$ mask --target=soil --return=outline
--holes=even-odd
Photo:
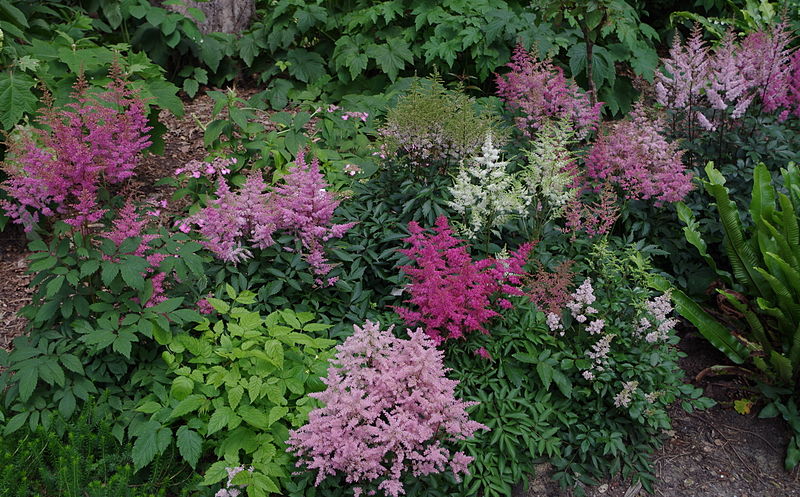
[[[747,385],[739,378],[706,375],[697,380],[697,374],[712,365],[725,363],[725,358],[692,330],[683,331],[680,346],[687,355],[681,363],[689,381],[704,389],[706,395],[719,403],[708,411],[689,413],[677,406],[672,410],[673,430],[665,434],[666,440],[663,446],[652,458],[657,478],[653,495],[661,497],[800,497],[800,471],[786,472],[783,468],[783,457],[789,436],[785,423],[779,419],[758,419],[757,414],[761,406],[755,404],[749,414],[740,414],[733,409],[733,402],[747,396]],[[213,103],[209,97],[201,96],[186,104],[186,114],[180,118],[164,113],[160,119],[166,126],[164,155],[144,157],[136,184],[130,184],[128,193],[140,199],[160,200],[171,196],[169,189],[153,187],[155,182],[190,160],[204,158],[202,123],[210,122]],[[10,349],[12,339],[24,333],[24,320],[15,314],[30,300],[32,290],[27,287],[31,277],[25,273],[26,235],[16,226],[8,226],[0,234],[0,347]],[[523,497],[562,497],[570,494],[559,488],[549,477],[547,464],[538,466],[527,490],[518,493]],[[615,478],[585,491],[588,497],[642,497],[648,494],[639,486]],[[245,96],[256,92],[243,90]]]

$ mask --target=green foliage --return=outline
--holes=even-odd
[[[40,426],[33,430],[23,429],[0,439],[0,497],[32,497],[40,495],[50,495],[62,497],[162,497],[168,495],[189,495],[190,488],[196,486],[200,479],[186,464],[176,463],[173,447],[144,470],[134,474],[129,445],[123,445],[111,434],[111,425],[106,418],[93,412],[94,402],[89,402],[77,417],[73,417],[65,433],[59,434]]]
[[[153,64],[146,54],[132,50],[129,44],[98,45],[92,35],[91,19],[82,11],[59,3],[53,4],[20,0],[4,0],[0,5],[0,29],[7,34],[0,49],[0,111],[3,129],[10,129],[25,117],[33,115],[38,106],[37,81],[45,85],[55,97],[57,103],[63,103],[69,96],[78,75],[83,73],[91,86],[102,88],[109,82],[108,69],[114,61],[118,64],[151,109],[151,119],[154,123],[160,107],[166,109],[177,115],[183,114],[183,105],[175,95],[177,88],[165,80],[163,69]],[[156,129],[156,139],[161,135]]]
[[[657,32],[650,26],[640,20],[640,10],[626,0],[595,0],[585,1],[563,0],[549,0],[541,5],[542,18],[558,26],[562,23],[579,30],[582,42],[571,44],[567,52],[572,77],[586,85],[593,101],[603,101],[613,114],[627,113],[636,95],[631,79],[617,74],[616,64],[629,65],[635,75],[652,82],[655,69],[659,62],[655,47],[659,39]]]
[[[170,336],[174,327],[196,318],[197,312],[181,307],[186,295],[192,300],[192,286],[204,278],[202,260],[196,253],[201,247],[183,235],[170,235],[163,231],[149,245],[155,253],[166,255],[158,269],[168,274],[166,283],[173,297],[150,307],[144,307],[154,293],[152,279],[142,277],[149,263],[142,257],[131,255],[139,245],[140,238],[129,238],[118,247],[110,240],[74,232],[60,223],[50,244],[38,239],[30,244],[29,272],[35,273],[30,286],[36,289],[31,302],[20,313],[29,320],[28,335],[15,339],[13,351],[0,357],[5,370],[0,376],[0,388],[3,392],[6,414],[4,434],[15,432],[26,423],[33,429],[40,425],[47,429],[54,427],[59,434],[65,430],[64,420],[69,420],[78,406],[92,395],[104,393],[102,408],[116,414],[112,432],[121,442],[125,437],[125,428],[136,418],[133,408],[143,392],[158,387],[166,381],[154,337]]]
[[[708,179],[703,182],[707,192],[714,196],[725,235],[723,247],[731,268],[730,273],[716,269],[717,274],[725,280],[727,288],[743,291],[748,302],[725,290],[719,290],[737,310],[743,314],[751,333],[743,343],[750,351],[749,356],[742,353],[741,348],[735,351],[728,348],[722,349],[735,362],[750,361],[773,381],[785,385],[795,385],[800,371],[800,330],[796,327],[800,316],[800,237],[798,229],[798,210],[800,206],[800,175],[794,163],[782,170],[784,191],[774,185],[768,169],[762,164],[756,167],[749,211],[753,224],[749,229],[744,229],[737,205],[730,197],[723,175],[709,163],[706,168]],[[705,245],[696,230],[690,215],[685,231],[687,238],[701,253],[705,253]],[[699,327],[708,320],[700,314],[692,323]]]
[[[437,72],[461,78],[476,76],[479,83],[486,81],[496,68],[507,62],[514,43],[520,39],[527,43],[539,40],[548,47],[558,40],[545,24],[538,23],[531,7],[520,1],[457,1],[444,4],[415,0],[392,0],[377,2],[358,0],[351,2],[281,0],[258,11],[259,18],[244,37],[252,36],[252,42],[247,41],[243,58],[254,71],[261,72],[262,81],[270,81],[270,90],[277,90],[282,86],[294,86],[293,81],[313,83],[331,93],[358,87],[374,91],[402,76]]]
[[[291,473],[293,463],[285,452],[288,430],[302,425],[315,404],[306,394],[324,389],[320,376],[324,376],[333,341],[318,336],[331,326],[313,322],[314,314],[287,310],[275,311],[263,319],[259,313],[245,309],[255,302],[256,294],[246,291],[238,293],[229,284],[226,288],[227,299],[207,299],[220,316],[199,321],[193,332],[179,334],[159,341],[168,348],[163,357],[168,366],[172,386],[143,398],[136,410],[151,415],[149,420],[136,427],[133,457],[136,467],[144,466],[168,445],[174,434],[181,457],[194,468],[202,458],[202,465],[217,460],[206,469],[204,484],[213,485],[227,476],[226,467],[253,466],[254,472],[243,471],[233,482],[248,485],[248,495],[261,496],[278,493]]]

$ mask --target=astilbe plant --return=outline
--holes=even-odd
[[[727,33],[718,45],[712,49],[703,40],[703,33],[699,26],[695,27],[684,45],[676,35],[669,58],[661,59],[665,72],[657,71],[655,88],[657,101],[666,108],[681,112],[690,133],[695,123],[707,131],[714,131],[728,121],[740,119],[755,101],[764,112],[777,112],[782,121],[792,112],[800,117],[800,102],[795,91],[793,71],[798,61],[795,53],[789,46],[791,36],[786,23],[779,23],[767,29],[750,33],[739,44],[732,32]]]
[[[523,214],[527,205],[520,183],[506,170],[508,162],[500,160],[500,150],[495,146],[492,134],[487,134],[482,150],[482,155],[469,160],[462,164],[450,190],[453,200],[448,203],[455,212],[463,216],[466,221],[461,231],[470,239],[486,231],[498,228],[515,216]]]
[[[23,135],[21,139],[10,144],[9,157],[4,166],[8,178],[2,185],[13,201],[1,200],[0,205],[14,222],[23,225],[26,231],[30,231],[41,217],[59,216],[72,226],[80,226],[98,221],[106,211],[97,204],[98,191],[108,185],[119,183],[133,176],[142,151],[151,144],[143,102],[128,86],[117,67],[111,70],[112,81],[104,93],[89,95],[85,80],[81,76],[74,88],[74,101],[59,109],[55,108],[51,96],[45,92],[44,105],[39,122],[44,126]]]
[[[455,387],[459,382],[445,378],[446,370],[443,366],[443,354],[422,330],[409,331],[409,340],[399,339],[392,334],[392,327],[382,331],[380,324],[367,321],[362,327],[354,326],[354,334],[339,345],[324,382],[328,387],[322,392],[309,394],[323,403],[324,407],[310,411],[308,424],[292,432],[288,442],[289,450],[299,458],[298,465],[317,471],[316,485],[328,476],[343,473],[347,482],[353,484],[356,497],[364,491],[361,485],[370,485],[385,494],[394,497],[405,493],[402,479],[407,473],[416,477],[442,472],[448,468],[457,476],[466,472],[472,458],[461,452],[451,452],[443,442],[466,439],[485,426],[469,419],[466,409],[475,403],[463,402],[455,398]]]
[[[319,169],[319,164],[316,158],[308,164],[301,149],[289,174],[283,177],[284,182],[268,192],[261,171],[252,171],[241,189],[236,192],[231,191],[224,179],[220,178],[217,191],[217,198],[208,206],[182,221],[179,228],[183,231],[189,231],[192,224],[196,224],[207,248],[224,261],[237,263],[252,257],[252,251],[244,244],[249,241],[253,248],[268,248],[276,243],[274,238],[278,232],[291,234],[301,242],[304,252],[304,257],[316,275],[323,276],[331,270],[332,266],[327,260],[324,251],[324,243],[333,238],[341,238],[354,223],[331,224],[334,212],[339,203],[334,194],[328,191],[329,187]]]
[[[448,339],[462,338],[470,331],[488,332],[484,323],[499,314],[493,307],[491,298],[496,295],[523,295],[522,279],[526,272],[523,268],[533,247],[533,243],[526,243],[505,259],[486,258],[478,261],[473,261],[464,242],[454,236],[446,217],[440,215],[431,235],[414,221],[409,223],[408,230],[412,235],[404,240],[411,248],[398,250],[410,258],[414,265],[401,266],[402,271],[412,280],[406,289],[412,297],[404,302],[414,305],[414,309],[397,307],[396,312],[410,325],[423,324],[426,331],[438,345]],[[511,308],[510,302],[501,296],[496,303],[502,308]]]
[[[538,60],[526,51],[522,45],[518,45],[513,54],[511,61],[507,66],[511,71],[504,75],[496,75],[498,94],[510,109],[522,113],[515,120],[518,128],[528,137],[532,137],[545,121],[553,118],[571,120],[579,138],[584,138],[598,125],[602,103],[592,104],[589,95],[579,89],[575,82],[565,77],[562,69],[556,66],[549,60]]]
[[[167,274],[158,270],[161,263],[167,256],[163,253],[152,250],[150,243],[160,237],[156,234],[149,234],[143,233],[148,223],[148,219],[139,215],[133,202],[129,199],[118,213],[116,218],[113,222],[110,230],[100,235],[112,241],[118,249],[128,239],[139,238],[139,244],[131,253],[123,255],[131,255],[142,258],[147,262],[141,276],[152,285],[152,292],[144,307],[151,307],[167,300],[164,285]],[[112,262],[120,262],[116,260]]]
[[[422,175],[428,171],[442,172],[449,166],[474,155],[480,148],[487,134],[492,133],[496,136],[496,118],[490,114],[476,112],[472,98],[459,91],[447,90],[437,79],[415,83],[407,94],[400,98],[396,106],[388,111],[386,121],[379,131],[382,142],[381,157],[394,157],[413,168]]]
[[[609,132],[600,135],[586,160],[586,171],[589,178],[616,185],[621,188],[628,199],[653,200],[657,207],[666,202],[680,201],[692,189],[691,174],[687,172],[681,160],[682,153],[675,144],[667,141],[663,134],[663,123],[660,118],[649,115],[641,104],[637,104],[628,119],[615,123]]]

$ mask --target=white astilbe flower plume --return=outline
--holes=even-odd
[[[482,149],[482,155],[461,166],[450,191],[453,197],[449,204],[456,212],[464,217],[466,221],[461,230],[465,236],[472,238],[484,230],[498,228],[510,220],[513,216],[522,214],[526,207],[526,200],[522,189],[514,177],[506,172],[507,161],[500,161],[500,150],[494,146],[492,135],[488,133]]]
[[[573,186],[576,166],[573,154],[567,148],[574,138],[574,132],[568,121],[562,120],[545,123],[531,144],[531,149],[527,154],[528,163],[523,172],[523,182],[526,192],[528,202],[534,206],[539,205],[548,209],[548,218],[557,217],[562,211],[565,205],[575,198],[578,190]]]

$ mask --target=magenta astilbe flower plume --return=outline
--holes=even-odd
[[[522,115],[516,118],[517,127],[530,138],[546,120],[553,118],[570,120],[575,127],[579,138],[585,138],[588,133],[596,128],[600,118],[601,103],[592,105],[589,95],[579,89],[575,82],[565,77],[562,69],[552,64],[550,60],[539,61],[527,52],[522,45],[518,45],[513,54],[511,62],[506,66],[512,70],[504,75],[496,75],[498,94],[510,109],[520,111]]]
[[[399,250],[415,264],[401,267],[402,271],[412,279],[406,290],[412,295],[406,302],[413,305],[414,309],[396,307],[396,312],[410,325],[421,323],[425,325],[425,330],[438,345],[448,338],[463,338],[468,331],[488,332],[484,326],[487,321],[498,315],[490,299],[494,294],[522,295],[522,278],[526,273],[523,267],[533,246],[530,242],[506,259],[487,259],[473,261],[464,242],[454,236],[446,218],[442,216],[437,219],[433,234],[429,234],[415,222],[409,223],[408,229],[412,236],[404,240],[412,248]],[[507,300],[498,304],[506,309],[510,304]]]
[[[638,104],[631,113],[630,118],[614,124],[610,132],[599,136],[586,161],[587,175],[591,178],[614,184],[620,187],[628,199],[653,199],[657,206],[667,202],[680,201],[692,188],[691,177],[681,160],[682,153],[674,143],[667,142],[663,135],[663,123],[660,118],[649,116],[642,105]]]
[[[381,331],[380,324],[367,321],[363,327],[354,326],[354,334],[339,345],[324,382],[328,387],[322,392],[309,394],[322,402],[324,407],[313,410],[306,425],[292,432],[287,444],[290,452],[299,457],[298,466],[317,471],[316,485],[328,476],[343,473],[348,483],[358,485],[370,484],[386,495],[396,497],[405,493],[400,479],[406,474],[420,476],[443,472],[449,467],[456,476],[465,473],[472,458],[460,452],[451,452],[443,443],[472,437],[476,431],[488,427],[469,419],[466,409],[475,403],[460,401],[454,397],[457,381],[446,379],[442,353],[422,330],[409,331],[409,340],[399,339],[392,334],[392,327]]]
[[[112,82],[105,92],[90,97],[82,78],[76,83],[74,95],[76,101],[61,109],[53,108],[51,98],[47,94],[40,121],[46,128],[35,130],[10,146],[11,160],[4,166],[9,177],[2,185],[15,202],[3,201],[0,205],[14,222],[21,224],[29,231],[38,220],[40,215],[49,216],[59,214],[73,226],[97,221],[104,213],[97,206],[96,194],[101,186],[120,182],[133,176],[141,151],[150,145],[149,133],[143,102],[132,92],[121,78],[118,69],[111,72]]]

